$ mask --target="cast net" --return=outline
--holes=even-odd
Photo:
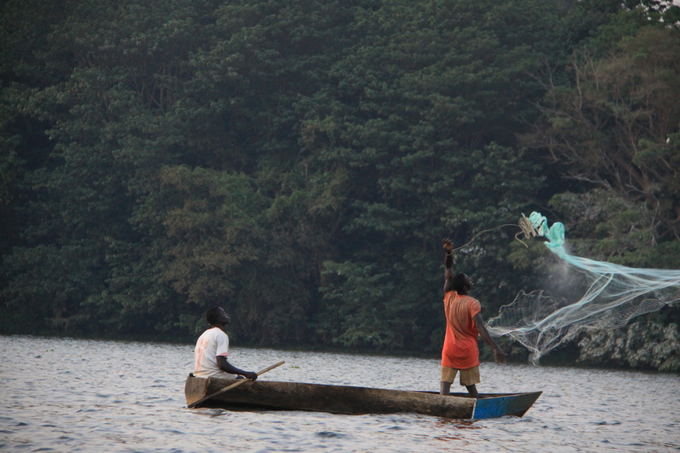
[[[558,346],[574,338],[584,329],[613,329],[627,324],[634,317],[658,310],[663,307],[680,301],[680,270],[646,269],[634,268],[572,255],[565,249],[565,227],[559,221],[549,227],[546,217],[534,211],[528,218],[523,215],[519,225],[525,238],[544,238],[546,247],[560,258],[563,268],[553,278],[562,280],[570,290],[572,298],[559,297],[540,290],[519,293],[513,302],[501,308],[498,315],[488,321],[488,331],[495,336],[508,335],[526,347],[531,353],[530,359],[534,364],[544,355]]]

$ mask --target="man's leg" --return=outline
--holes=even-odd
[[[476,385],[467,385],[466,387],[469,393],[472,397],[476,398],[478,397],[478,393],[476,387]]]
[[[453,381],[457,373],[458,370],[442,366],[441,368],[440,389],[440,394],[444,395],[448,395],[450,392],[450,388]]]
[[[442,395],[446,395],[450,394],[450,388],[452,383],[451,382],[447,382],[441,381],[440,384],[440,394]]]
[[[476,388],[476,384],[480,382],[479,368],[478,366],[469,369],[461,370],[460,375],[461,373],[461,384],[467,388],[468,392],[472,397],[477,398],[478,396],[478,392]]]

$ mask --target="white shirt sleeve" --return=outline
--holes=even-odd
[[[221,331],[220,330],[221,335],[217,335],[216,340],[216,345],[215,356],[222,356],[227,357],[229,348],[229,338],[227,334]]]

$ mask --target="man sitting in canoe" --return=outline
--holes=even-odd
[[[444,308],[446,320],[446,331],[442,351],[440,393],[445,395],[450,393],[450,387],[457,373],[460,372],[460,384],[465,386],[472,397],[479,396],[475,385],[480,382],[479,363],[479,351],[477,341],[479,335],[493,349],[496,362],[503,363],[505,359],[505,355],[489,335],[485,327],[481,314],[481,306],[478,300],[467,295],[473,284],[465,273],[453,274],[452,259],[453,243],[446,238],[443,242],[445,254]]]
[[[220,307],[214,307],[207,311],[206,315],[206,319],[210,326],[198,339],[196,344],[194,357],[195,361],[193,375],[199,377],[216,377],[233,379],[240,375],[252,380],[257,380],[257,373],[249,371],[242,370],[230,364],[228,360],[229,338],[226,332],[226,325],[230,323],[230,316]]]

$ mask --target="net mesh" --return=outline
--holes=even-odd
[[[530,350],[530,359],[534,364],[544,355],[558,346],[572,339],[584,329],[611,329],[623,326],[636,316],[656,311],[663,307],[680,301],[680,270],[650,269],[634,268],[572,255],[565,249],[565,227],[559,221],[549,227],[546,217],[534,211],[528,218],[523,215],[519,222],[519,226],[525,239],[544,237],[546,247],[560,258],[565,267],[561,275],[554,276],[567,281],[574,294],[573,298],[560,297],[549,295],[544,291],[520,292],[511,303],[501,308],[498,315],[488,321],[488,331],[496,336],[510,336]]]

